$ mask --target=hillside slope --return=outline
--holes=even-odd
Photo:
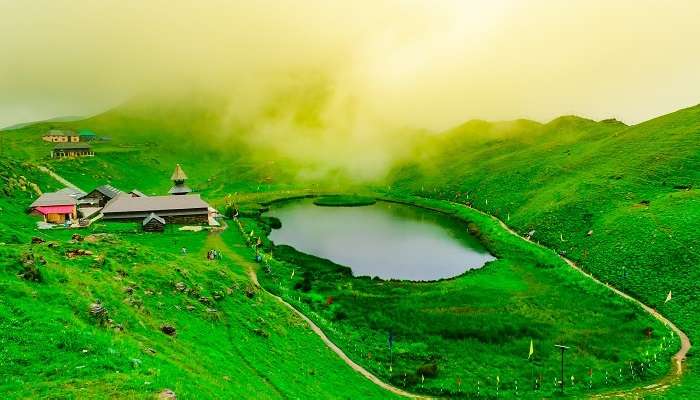
[[[523,234],[534,230],[533,239],[563,253],[603,280],[630,293],[657,308],[689,333],[696,343],[700,338],[700,301],[697,284],[700,275],[700,105],[629,127],[614,121],[597,122],[574,117],[562,117],[542,126],[532,125],[506,139],[470,140],[468,129],[456,129],[421,146],[413,161],[407,161],[393,170],[389,181],[395,190],[430,197],[458,200],[498,216]],[[700,375],[693,375],[677,393],[679,397],[693,390],[700,381]],[[673,301],[663,304],[669,290],[673,292]],[[692,372],[694,362],[691,357],[688,362]],[[491,123],[480,129],[493,129]]]
[[[88,230],[37,231],[34,227],[36,219],[25,214],[25,207],[38,195],[36,188],[55,190],[59,185],[30,165],[0,158],[0,359],[0,392],[3,398],[152,398],[165,389],[172,389],[179,399],[260,398],[386,398],[388,393],[356,373],[327,348],[302,320],[254,287],[242,267],[228,259],[210,261],[205,258],[210,239],[205,232],[173,232],[163,235],[134,232],[133,225],[117,226],[94,225]],[[242,238],[232,229],[222,234],[235,246],[244,246]],[[166,325],[174,327],[176,333],[170,336],[161,330]],[[106,312],[94,312],[98,303]],[[337,391],[338,384],[345,387],[342,395]],[[71,236],[74,232],[82,235],[77,241]]]
[[[697,283],[700,279],[700,194],[700,105],[630,127],[614,120],[597,122],[573,116],[560,117],[546,124],[525,120],[496,123],[474,120],[443,134],[416,138],[414,153],[400,161],[381,185],[373,188],[392,192],[459,201],[496,215],[522,234],[535,230],[532,239],[561,252],[600,278],[656,308],[689,334],[693,343],[700,343],[700,300]],[[233,136],[225,141],[209,141],[208,130],[216,129],[206,108],[184,106],[156,108],[147,113],[123,108],[82,121],[42,123],[7,132],[3,152],[15,159],[45,163],[85,189],[108,181],[123,189],[138,188],[146,192],[164,192],[170,185],[168,178],[176,161],[183,165],[195,187],[215,203],[228,194],[320,187],[350,190],[350,185],[371,185],[349,180],[342,171],[315,181],[298,181],[299,164],[265,151],[250,148]],[[50,161],[46,156],[51,145],[40,141],[41,134],[51,127],[75,129],[88,128],[113,140],[96,144],[97,158]],[[672,398],[690,398],[700,384],[692,349],[687,364],[691,373],[668,395]],[[12,254],[5,269],[7,276],[15,275],[17,254]],[[669,291],[673,292],[673,301],[663,303]],[[11,223],[6,229],[16,229],[19,224]],[[23,242],[32,233],[25,232]]]

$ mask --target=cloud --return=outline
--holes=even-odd
[[[444,129],[470,118],[498,119],[527,118],[547,120],[562,114],[577,114],[594,118],[616,117],[633,123],[697,102],[700,91],[700,53],[695,38],[700,37],[699,2],[680,0],[670,3],[646,1],[444,1],[383,0],[346,2],[309,0],[239,1],[69,1],[53,0],[28,2],[0,1],[0,125],[64,114],[81,115],[90,114],[137,94],[163,94],[204,88],[230,98],[222,121],[237,121],[255,130],[257,140],[286,141],[286,152],[325,161],[362,157],[371,165],[387,163],[386,148],[408,128]]]

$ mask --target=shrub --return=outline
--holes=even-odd
[[[422,376],[428,378],[432,378],[437,376],[438,371],[438,367],[437,363],[428,363],[420,366],[417,370],[416,375],[418,376]]]
[[[29,264],[24,264],[21,271],[18,274],[19,277],[25,280],[36,282],[42,282],[42,277],[41,272],[37,266],[33,263]]]

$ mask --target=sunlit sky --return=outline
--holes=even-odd
[[[442,129],[472,118],[498,120],[524,117],[544,121],[565,114],[576,114],[597,119],[615,117],[631,124],[700,102],[700,1],[587,0],[583,1],[386,1],[382,0],[348,1],[275,0],[265,1],[30,1],[0,0],[0,126],[65,115],[87,115],[104,110],[136,94],[203,87],[236,93],[243,114],[254,113],[268,94],[303,73],[323,77],[331,91],[329,110],[352,104],[353,112],[390,125]]]

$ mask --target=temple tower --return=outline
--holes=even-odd
[[[184,195],[190,193],[192,190],[184,184],[187,179],[188,179],[186,175],[179,164],[177,164],[171,178],[174,184],[174,186],[169,190],[169,194],[174,195]]]

